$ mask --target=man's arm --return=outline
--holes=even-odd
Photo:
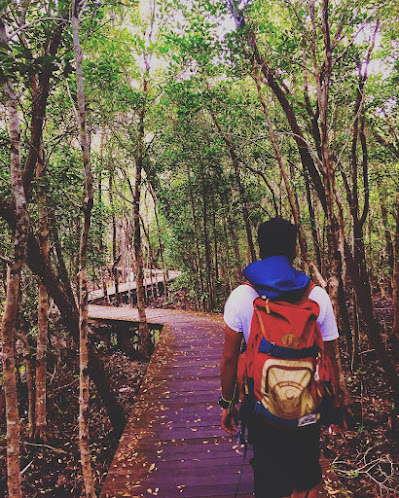
[[[237,376],[237,365],[240,352],[240,348],[243,334],[236,332],[226,325],[225,333],[223,354],[221,362],[221,379],[222,395],[225,400],[229,401],[233,400]],[[225,409],[222,410],[222,428],[227,432],[232,435],[236,433],[238,422],[238,409],[234,406],[231,410]]]

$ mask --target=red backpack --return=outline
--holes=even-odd
[[[324,398],[332,396],[332,368],[324,354],[324,344],[317,321],[319,307],[317,303],[309,299],[309,294],[315,285],[310,283],[308,289],[300,300],[293,303],[282,301],[272,301],[264,296],[256,298],[253,303],[254,311],[246,351],[240,355],[237,374],[241,400],[252,401],[255,413],[262,415],[271,422],[282,426],[300,427],[314,423],[320,419]]]

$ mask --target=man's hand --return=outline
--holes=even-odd
[[[226,401],[233,400],[236,382],[237,372],[237,366],[243,334],[236,332],[226,325],[225,336],[222,360],[221,361],[221,379],[222,395]],[[234,435],[237,429],[239,419],[237,406],[234,404],[228,409],[223,409],[221,419],[222,427],[229,435]]]
[[[222,427],[227,433],[234,436],[238,428],[239,417],[239,413],[237,405],[233,405],[230,410],[228,409],[222,409],[222,413],[221,420]]]

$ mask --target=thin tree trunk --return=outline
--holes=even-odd
[[[194,197],[192,185],[191,172],[189,165],[187,163],[187,170],[189,185],[189,189],[190,203],[192,215],[194,231],[194,237],[196,253],[196,268],[198,287],[201,296],[203,296],[204,290],[204,285],[202,275],[202,260],[199,245],[199,236],[200,238],[197,216],[196,217]],[[198,305],[202,305],[203,309],[203,303],[198,301]]]
[[[359,365],[359,321],[356,301],[356,297],[354,295],[352,299],[353,311],[353,320],[352,337],[351,341],[352,345],[351,350],[351,368],[352,372],[356,371]]]
[[[272,186],[268,180],[264,172],[257,169],[253,168],[249,165],[246,163],[244,167],[253,173],[256,174],[262,178],[266,186],[270,192],[272,196],[272,199],[275,215],[277,217],[279,213],[279,211],[276,199],[276,194]]]
[[[215,278],[217,282],[219,279],[219,267],[218,246],[217,236],[216,221],[216,212],[215,199],[214,192],[212,189],[212,223],[214,243],[214,258]]]
[[[305,172],[305,178],[306,194],[310,219],[311,223],[312,235],[314,250],[318,267],[321,274],[323,274],[323,269],[321,253],[320,248],[320,241],[319,234],[317,228],[315,211],[313,205],[312,197],[307,172]]]
[[[207,220],[208,220],[207,190],[205,183],[204,174],[201,170],[202,195],[203,215],[204,244],[205,246],[205,259],[207,275],[208,301],[208,311],[212,311],[215,307],[214,290],[214,286],[213,269],[211,259]]]
[[[230,213],[227,213],[227,219],[230,233],[233,246],[234,250],[235,260],[235,265],[237,269],[237,282],[239,282],[242,278],[242,271],[241,258],[240,251],[238,243],[238,238],[235,229],[234,224],[231,218]]]
[[[140,205],[143,161],[144,151],[144,140],[146,108],[144,104],[140,112],[138,130],[138,136],[137,147],[135,157],[135,180],[133,204],[133,213],[134,231],[133,242],[135,258],[135,270],[138,314],[139,320],[139,334],[141,342],[141,348],[143,353],[146,357],[150,356],[152,347],[148,325],[146,317],[144,287],[143,262],[143,258],[141,238],[140,217]],[[145,76],[143,86],[144,95],[147,96],[148,89],[147,86],[148,84]]]
[[[394,326],[393,324],[392,334],[395,338],[399,340],[399,193],[396,196],[396,226],[395,237],[394,266],[392,283],[393,293],[394,320]]]
[[[150,191],[154,201],[154,210],[158,237],[159,243],[159,252],[160,256],[163,275],[164,289],[164,295],[166,299],[168,296],[168,274],[165,262],[164,255],[164,246],[163,241],[161,236],[161,232],[158,213],[157,200],[155,193],[152,187],[151,183],[149,183]]]
[[[121,255],[117,256],[117,238],[116,219],[114,211],[113,190],[113,167],[111,166],[109,174],[109,195],[110,205],[112,213],[112,251],[113,259],[112,272],[114,280],[115,292],[115,305],[118,307],[121,301],[120,297],[119,288],[119,283],[118,264],[120,260],[120,256]]]
[[[348,311],[346,302],[345,289],[345,285],[341,277],[339,288],[339,311],[340,309],[339,316],[340,320],[338,324],[341,331],[343,331],[348,343],[348,349],[351,349],[352,342],[352,338],[351,329]]]
[[[27,338],[27,334],[23,325],[20,329],[20,333],[16,333],[17,337],[22,341],[23,345],[23,355],[25,367],[25,372],[28,395],[28,423],[29,439],[33,438],[35,427],[35,396],[33,375],[33,371],[31,349]]]
[[[149,288],[147,284],[148,266],[145,256],[145,248],[144,246],[143,265],[143,283],[144,289],[145,303],[149,303],[150,302],[149,295]]]
[[[330,80],[332,69],[332,52],[328,18],[328,0],[323,0],[322,11],[322,30],[324,41],[325,56],[322,71],[316,75],[317,93],[317,98],[320,115],[319,119],[320,137],[320,149],[322,170],[323,174],[324,196],[327,215],[327,223],[328,229],[327,233],[330,268],[329,289],[329,293],[337,320],[339,316],[339,286],[341,274],[343,247],[342,249],[343,240],[340,240],[340,226],[334,211],[334,188],[335,184],[333,159],[329,141],[328,126],[328,111]]]
[[[382,222],[384,230],[385,246],[385,256],[391,271],[393,274],[394,262],[394,250],[391,235],[388,224],[388,211],[386,206],[384,197],[384,193],[382,189],[381,179],[379,177],[377,167],[375,168],[377,188],[379,200],[381,215]],[[392,279],[391,279],[389,292],[392,293]]]
[[[158,291],[157,293],[158,285],[158,281],[155,272],[155,284],[154,281],[154,276],[153,271],[155,268],[155,261],[150,240],[150,225],[148,225],[146,229],[142,216],[140,216],[141,225],[147,242],[147,267],[149,271],[150,284],[151,292],[152,293],[151,298],[153,299],[158,297]]]
[[[56,377],[55,376],[56,371],[61,362],[62,357],[62,353],[60,335],[59,327],[55,327],[53,331],[52,341],[53,347],[55,351],[56,360],[54,365],[54,369],[52,374],[52,378]]]
[[[223,273],[227,279],[228,283],[228,286],[229,294],[232,292],[233,288],[232,280],[231,275],[231,269],[233,265],[231,264],[230,255],[230,249],[228,233],[227,228],[227,223],[226,219],[224,219],[223,226],[225,242],[223,245],[224,249],[225,257],[225,264],[223,269]]]
[[[79,17],[81,13],[80,0],[73,0],[72,22],[77,82],[77,93],[79,113],[79,138],[82,151],[85,182],[84,195],[82,205],[82,209],[84,216],[84,223],[81,237],[79,258],[80,262],[79,281],[80,293],[79,320],[80,342],[80,366],[79,431],[80,454],[86,495],[89,498],[95,498],[94,480],[91,461],[89,427],[88,422],[90,393],[89,392],[89,360],[88,337],[88,300],[87,277],[87,248],[94,194],[92,174],[91,169],[90,148],[87,135],[84,84],[82,64],[83,57],[79,37]]]
[[[47,391],[46,387],[47,365],[48,328],[49,299],[46,287],[40,281],[39,286],[38,309],[38,330],[37,343],[36,366],[36,391],[35,420],[34,439],[37,441],[46,441],[47,417]],[[38,181],[39,230],[39,241],[41,250],[44,257],[49,261],[49,236],[48,217],[46,187],[45,184],[46,180],[45,167],[42,150],[40,150],[38,156],[38,160],[36,168],[36,174]]]
[[[20,150],[20,130],[17,97],[10,82],[6,81],[4,86],[9,120],[9,133],[11,142],[10,157],[11,183],[15,205],[14,256],[7,273],[7,290],[1,329],[3,365],[3,384],[5,392],[6,406],[7,436],[7,479],[9,496],[13,498],[18,498],[22,497],[21,486],[20,463],[20,423],[18,409],[17,387],[15,369],[14,346],[15,337],[14,332],[20,298],[20,285],[21,273],[25,263],[27,248],[27,239],[29,227],[29,218],[26,206],[26,198],[21,173]],[[6,29],[2,19],[0,17],[0,42],[6,41]]]
[[[110,300],[108,294],[107,284],[106,277],[106,269],[103,267],[102,266],[100,270],[102,283],[103,293],[103,303],[105,306],[109,306],[110,304]]]

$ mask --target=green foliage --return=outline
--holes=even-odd
[[[167,266],[183,270],[182,285],[199,307],[214,298],[213,306],[220,309],[230,288],[237,284],[237,263],[247,264],[247,241],[243,217],[243,203],[247,203],[252,231],[267,217],[279,214],[289,218],[291,214],[252,74],[251,55],[248,38],[254,34],[270,69],[283,89],[310,146],[317,150],[317,138],[312,131],[312,122],[317,121],[317,82],[315,64],[321,65],[324,57],[324,39],[320,27],[320,4],[315,5],[316,32],[313,28],[308,3],[252,0],[245,8],[245,26],[236,27],[226,2],[158,0],[153,20],[150,7],[130,0],[88,3],[81,27],[82,34],[87,118],[92,138],[92,161],[96,191],[89,248],[89,266],[92,279],[99,280],[98,268],[112,266],[112,218],[129,248],[123,264],[132,265],[131,219],[140,114],[145,111],[143,202],[140,207],[156,266],[161,268],[163,256]],[[341,2],[330,6],[329,16],[335,63],[332,71],[328,117],[332,148],[336,158],[336,182],[345,197],[342,175],[351,176],[351,137],[359,80],[377,18],[382,20],[370,62],[364,97],[365,128],[368,146],[371,211],[369,217],[372,227],[366,234],[371,261],[381,260],[379,190],[388,203],[387,228],[394,231],[394,198],[398,184],[398,145],[395,136],[398,114],[398,26],[388,5],[375,6],[372,1]],[[1,79],[11,78],[20,96],[21,113],[22,163],[27,156],[32,103],[31,78],[48,70],[53,71],[43,144],[47,168],[46,187],[50,213],[57,229],[68,270],[73,281],[77,273],[83,179],[75,113],[77,108],[76,83],[70,26],[65,25],[56,56],[48,55],[48,40],[56,33],[58,19],[67,18],[68,1],[44,2],[41,8],[28,10],[23,44],[17,33],[6,46],[0,46]],[[280,106],[263,81],[262,89],[277,135],[312,253],[310,216],[307,203],[306,180],[290,127]],[[9,139],[6,129],[0,131],[0,197],[10,200]],[[243,193],[239,189],[226,136],[230,139],[238,156]],[[2,2],[10,33],[19,29],[10,12],[11,2]],[[38,232],[35,181],[30,210],[32,228]],[[2,230],[1,249],[10,254],[10,232]],[[361,207],[365,198],[361,167],[357,174]],[[325,218],[314,198],[320,233]],[[149,257],[148,240],[143,232],[146,261]],[[362,150],[358,140],[356,151],[360,166]],[[113,194],[112,207],[109,194],[110,183]],[[118,240],[118,252],[122,252],[122,240]],[[388,278],[390,270],[385,264],[384,273]],[[350,227],[348,207],[344,213]]]

